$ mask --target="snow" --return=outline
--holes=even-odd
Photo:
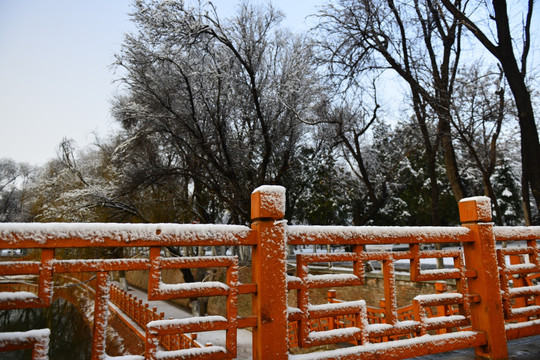
[[[460,269],[456,268],[451,268],[453,269],[436,269],[426,270],[422,270],[421,274],[424,275],[441,275],[449,276],[460,273]]]
[[[207,356],[213,354],[217,354],[221,353],[226,354],[227,352],[225,348],[220,346],[207,346],[209,347],[186,349],[182,350],[170,351],[157,351],[155,357],[156,360],[167,359],[181,360],[186,359],[195,359],[198,357]]]
[[[539,314],[540,312],[540,307],[539,305],[535,305],[533,306],[529,306],[518,308],[512,308],[511,311],[512,316],[519,317],[519,315],[529,314],[530,313]]]
[[[516,329],[526,328],[531,326],[540,326],[540,319],[536,319],[538,320],[534,320],[516,323],[508,323],[505,325],[505,329],[507,330]]]
[[[509,289],[509,294],[513,296],[511,297],[515,297],[533,294],[540,294],[540,285],[536,285],[534,286],[526,286],[513,288]]]
[[[386,331],[394,328],[396,326],[389,324],[383,323],[379,323],[377,324],[369,324],[367,327],[367,331],[371,333],[373,332],[377,333],[378,332]]]
[[[223,283],[216,281],[210,281],[208,282],[182,283],[176,284],[171,284],[161,283],[159,287],[159,293],[172,293],[186,291],[202,291],[214,289],[216,290],[220,290],[228,292],[230,287]]]
[[[219,243],[235,245],[239,243],[238,238],[246,238],[252,230],[247,226],[235,225],[195,224],[136,224],[114,223],[5,223],[0,225],[0,246],[2,243],[13,244],[21,240],[37,242],[39,244],[44,244],[48,241],[53,240],[79,239],[88,242],[88,246],[102,244],[107,240],[130,243],[137,241],[149,241],[168,242],[179,239],[183,242],[192,242],[212,240]]]
[[[469,240],[466,237],[470,230],[464,227],[386,227],[364,226],[359,227],[349,226],[315,226],[293,225],[287,227],[287,233],[289,237],[295,237],[300,238],[303,243],[311,243],[323,240],[328,244],[328,238],[334,238],[338,237],[346,240],[344,241],[357,239],[366,243],[379,244],[391,244],[398,241],[409,243],[442,241],[443,238],[445,242],[460,242]]]
[[[345,328],[328,330],[324,331],[310,332],[308,336],[308,341],[314,341],[327,343],[331,342],[332,343],[343,341],[342,339],[346,339],[354,337],[359,333],[360,333],[361,329],[356,327],[349,327]]]
[[[463,298],[463,294],[459,293],[444,293],[440,294],[437,294],[419,295],[413,298],[416,300],[423,303],[437,303],[441,301],[454,301],[458,302],[459,301]]]
[[[507,272],[511,273],[514,272],[522,272],[527,270],[534,271],[538,268],[537,267],[536,265],[532,263],[525,263],[521,264],[509,264],[506,266]]]
[[[15,301],[30,301],[34,300],[38,298],[34,293],[23,291],[20,291],[16,292],[0,292],[0,303],[4,302]]]
[[[31,330],[23,332],[0,332],[0,347],[4,347],[9,344],[16,344],[26,342],[32,342],[41,341],[44,339],[48,339],[50,335],[50,329],[38,329],[36,330]]]
[[[478,218],[481,219],[491,219],[492,215],[491,205],[491,201],[489,197],[483,196],[479,196],[475,197],[471,197],[465,198],[460,200],[460,202],[475,201],[477,206],[477,210]]]
[[[149,322],[147,325],[148,328],[155,328],[164,329],[180,327],[190,325],[200,325],[213,323],[220,322],[227,322],[227,318],[220,316],[206,316],[202,317],[198,317],[177,319],[165,320],[157,320]]]
[[[367,326],[367,330],[370,334],[373,333],[380,333],[388,330],[393,329],[400,331],[415,331],[417,326],[418,327],[420,323],[417,321],[409,320],[404,321],[399,321],[394,325],[384,323],[376,324],[370,324]]]
[[[16,267],[21,268],[31,268],[35,266],[38,267],[40,263],[35,261],[2,261],[1,263],[0,261],[0,266],[3,268],[12,268]]]
[[[297,314],[301,314],[303,313],[302,310],[296,307],[289,307],[288,305],[287,310],[287,314],[290,315]]]
[[[307,277],[308,282],[314,286],[320,286],[322,287],[327,285],[330,286],[335,285],[336,282],[343,282],[341,283],[349,282],[353,283],[362,281],[356,275],[350,274],[334,274],[316,275],[308,274]]]
[[[450,344],[455,341],[458,342],[467,340],[469,338],[475,337],[478,333],[471,331],[464,331],[438,335],[426,335],[404,340],[398,340],[387,342],[372,344],[368,344],[339,349],[299,355],[289,355],[288,360],[306,360],[343,359],[349,356],[359,355],[359,359],[361,354],[371,353],[374,358],[382,358],[384,357],[382,352],[395,349],[409,347],[415,345],[419,345],[426,344],[426,346],[433,341],[442,340]]]
[[[447,324],[452,323],[456,323],[467,319],[465,317],[461,315],[452,315],[450,316],[445,316],[426,318],[424,322],[427,324],[432,325],[439,326],[441,327]]]
[[[279,212],[283,214],[285,213],[286,195],[286,189],[282,186],[264,185],[254,189],[253,193],[259,192],[267,196],[261,196],[261,207],[269,209],[275,209]]]
[[[356,311],[365,307],[366,305],[365,300],[360,300],[356,301],[348,301],[337,303],[332,303],[316,305],[308,305],[308,311],[324,311],[328,312],[337,311],[335,312],[344,311]]]
[[[496,226],[492,228],[497,241],[510,240],[533,239],[540,239],[540,226],[529,226],[531,227],[521,226],[510,227],[500,226]]]
[[[505,188],[502,193],[501,195],[504,197],[512,197],[513,195],[511,191],[507,188]]]
[[[34,330],[30,330],[25,332],[8,332],[0,333],[0,348],[5,347],[9,345],[21,345],[27,343],[39,343],[41,346],[34,347],[33,360],[48,360],[48,353],[50,333],[50,329],[38,329]]]

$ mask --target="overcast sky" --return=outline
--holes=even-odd
[[[16,161],[39,165],[55,157],[57,145],[65,137],[74,139],[81,148],[93,142],[95,132],[101,137],[105,137],[117,128],[110,115],[110,101],[116,90],[113,71],[109,68],[115,53],[119,50],[124,34],[133,29],[128,14],[131,10],[131,0],[0,0],[0,158],[7,157]],[[286,14],[285,25],[296,31],[302,31],[310,27],[304,19],[307,15],[315,13],[324,0],[274,0],[273,4]],[[218,10],[226,16],[230,16],[237,4],[237,0],[215,0]]]

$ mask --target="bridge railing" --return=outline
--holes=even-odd
[[[40,250],[40,261],[0,262],[0,276],[32,274],[39,277],[37,295],[29,292],[1,293],[0,309],[11,309],[49,306],[54,291],[53,276],[61,273],[88,272],[97,274],[92,360],[106,358],[105,339],[109,293],[107,272],[125,270],[148,270],[148,300],[221,296],[226,304],[226,315],[150,321],[146,327],[146,359],[229,359],[237,357],[237,329],[252,328],[253,359],[301,360],[307,357],[319,359],[361,359],[373,357],[397,359],[473,347],[477,355],[494,359],[507,359],[507,339],[540,333],[538,298],[540,294],[537,284],[526,281],[539,272],[536,239],[540,239],[540,227],[493,229],[489,199],[484,197],[465,199],[459,203],[462,227],[378,227],[288,226],[284,219],[285,189],[278,186],[262,186],[252,194],[252,227],[230,225],[116,224],[0,224],[0,249],[23,248]],[[362,287],[365,282],[365,263],[380,261],[384,280],[384,324],[369,324],[366,301],[362,299],[317,305],[311,301],[312,293],[320,288]],[[414,299],[412,320],[402,320],[398,314],[395,269],[399,261],[409,262],[411,281],[455,281],[457,293],[419,295]],[[251,279],[248,284],[239,282],[239,259],[234,255],[187,257],[167,257],[164,247],[251,247]],[[158,346],[158,337],[182,333],[196,333],[217,330],[225,331],[223,343],[197,349],[166,351]],[[123,259],[63,259],[56,255],[61,249],[82,248],[118,248],[149,248],[147,257]],[[163,281],[165,269],[223,268],[225,281],[214,281],[168,284]],[[305,355],[289,354],[288,332],[289,322],[298,322],[298,343],[301,348],[351,342],[357,346]],[[314,330],[310,326],[311,320],[339,316],[354,318],[355,327]],[[347,264],[353,269],[352,274],[312,274],[310,264],[329,263]],[[327,253],[297,253],[293,261],[289,256],[287,248],[306,245],[333,246],[347,251]],[[45,330],[22,344],[36,349],[34,359],[46,359],[43,349]],[[238,297],[243,294],[251,295],[252,315],[238,316]],[[452,267],[426,271],[421,264],[438,258],[451,259]],[[14,334],[1,334],[0,351],[21,346]],[[405,244],[408,251],[369,251],[369,245]],[[458,310],[435,318],[427,316],[431,307],[452,307]],[[512,243],[519,239],[526,240],[523,246],[497,249],[495,239]],[[296,272],[287,276],[287,265],[295,261]],[[372,338],[400,339],[382,343],[373,343]],[[444,244],[443,250],[430,250],[430,244]],[[129,359],[144,358],[130,355]]]
[[[126,292],[118,286],[113,284],[110,288],[110,301],[114,304],[126,315],[146,331],[146,327],[149,322],[166,319],[164,312],[159,312],[157,307],[151,307],[143,299],[139,299],[135,296]],[[171,351],[204,347],[197,340],[197,333],[187,334],[182,333],[180,334],[174,334],[166,336],[160,339],[160,343],[166,350]],[[145,334],[140,334],[136,328],[136,334],[145,340]]]

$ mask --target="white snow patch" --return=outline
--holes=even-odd
[[[165,242],[176,239],[192,242],[196,241],[216,239],[223,242],[233,242],[239,237],[246,237],[251,231],[250,227],[238,225],[192,224],[136,224],[114,223],[6,223],[0,225],[0,243],[13,244],[21,240],[28,240],[43,244],[50,240],[59,240],[75,238],[89,242],[89,245],[103,243],[107,240],[119,241],[128,243],[139,240],[150,241],[160,241]]]
[[[42,345],[39,347],[34,349],[33,359],[38,360],[48,360],[48,354],[50,333],[50,329],[38,329],[22,332],[8,332],[0,333],[0,348],[5,347],[9,345],[15,345],[15,346],[29,342],[38,343]]]
[[[513,193],[507,188],[505,188],[502,193],[501,195],[504,197],[512,197],[513,195]]]
[[[288,235],[302,238],[306,243],[313,242],[319,239],[338,237],[346,240],[351,239],[362,239],[373,244],[392,244],[398,239],[408,239],[410,243],[419,242],[429,242],[432,240],[442,238],[448,238],[448,242],[454,241],[459,243],[471,231],[467,228],[463,227],[387,227],[363,226],[359,227],[349,226],[315,226],[293,225],[287,227]]]
[[[33,293],[24,291],[19,291],[17,292],[0,292],[0,303],[2,302],[15,301],[30,301],[34,300],[38,298],[38,296]]]
[[[159,291],[165,293],[172,293],[186,291],[203,291],[213,289],[219,289],[225,291],[229,291],[229,286],[223,283],[216,281],[211,281],[207,282],[182,283],[175,284],[171,284],[161,283],[159,287]]]
[[[295,355],[289,355],[289,360],[312,360],[335,359],[341,359],[351,355],[359,355],[365,353],[371,353],[375,355],[380,351],[384,351],[392,349],[404,348],[409,346],[426,344],[427,347],[432,341],[443,340],[447,342],[460,341],[477,335],[477,333],[473,331],[463,331],[459,332],[437,335],[426,335],[409,339],[392,341],[388,342],[372,344],[368,344],[339,349],[307,354]]]
[[[310,332],[308,336],[308,340],[312,341],[333,342],[337,342],[341,341],[341,339],[345,338],[349,338],[355,336],[360,332],[360,328],[354,327],[349,327],[345,328],[335,329],[330,330],[313,332]]]
[[[201,317],[197,317],[179,319],[163,320],[158,320],[152,321],[147,324],[147,328],[168,328],[189,325],[199,325],[206,324],[210,323],[227,321],[226,317],[218,316],[205,316]]]
[[[441,293],[443,294],[438,294],[418,295],[413,299],[422,302],[436,302],[440,300],[453,300],[458,301],[464,297],[461,293]]]
[[[145,360],[144,356],[136,355],[132,355],[114,356],[110,356],[106,355],[103,360]]]
[[[261,205],[263,208],[274,209],[284,214],[286,209],[285,210],[286,200],[286,191],[285,187],[281,186],[268,185],[264,185],[254,189],[253,193],[259,192],[268,196],[261,197]]]

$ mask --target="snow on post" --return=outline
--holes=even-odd
[[[476,197],[471,197],[460,200],[459,205],[460,220],[462,223],[473,222],[489,222],[492,220],[491,203],[490,198],[483,196]]]
[[[286,191],[284,187],[280,186],[274,186],[266,185],[259,187],[253,191],[251,199],[252,199],[251,216],[252,219],[268,218],[277,219],[283,219],[285,212],[285,195]]]

